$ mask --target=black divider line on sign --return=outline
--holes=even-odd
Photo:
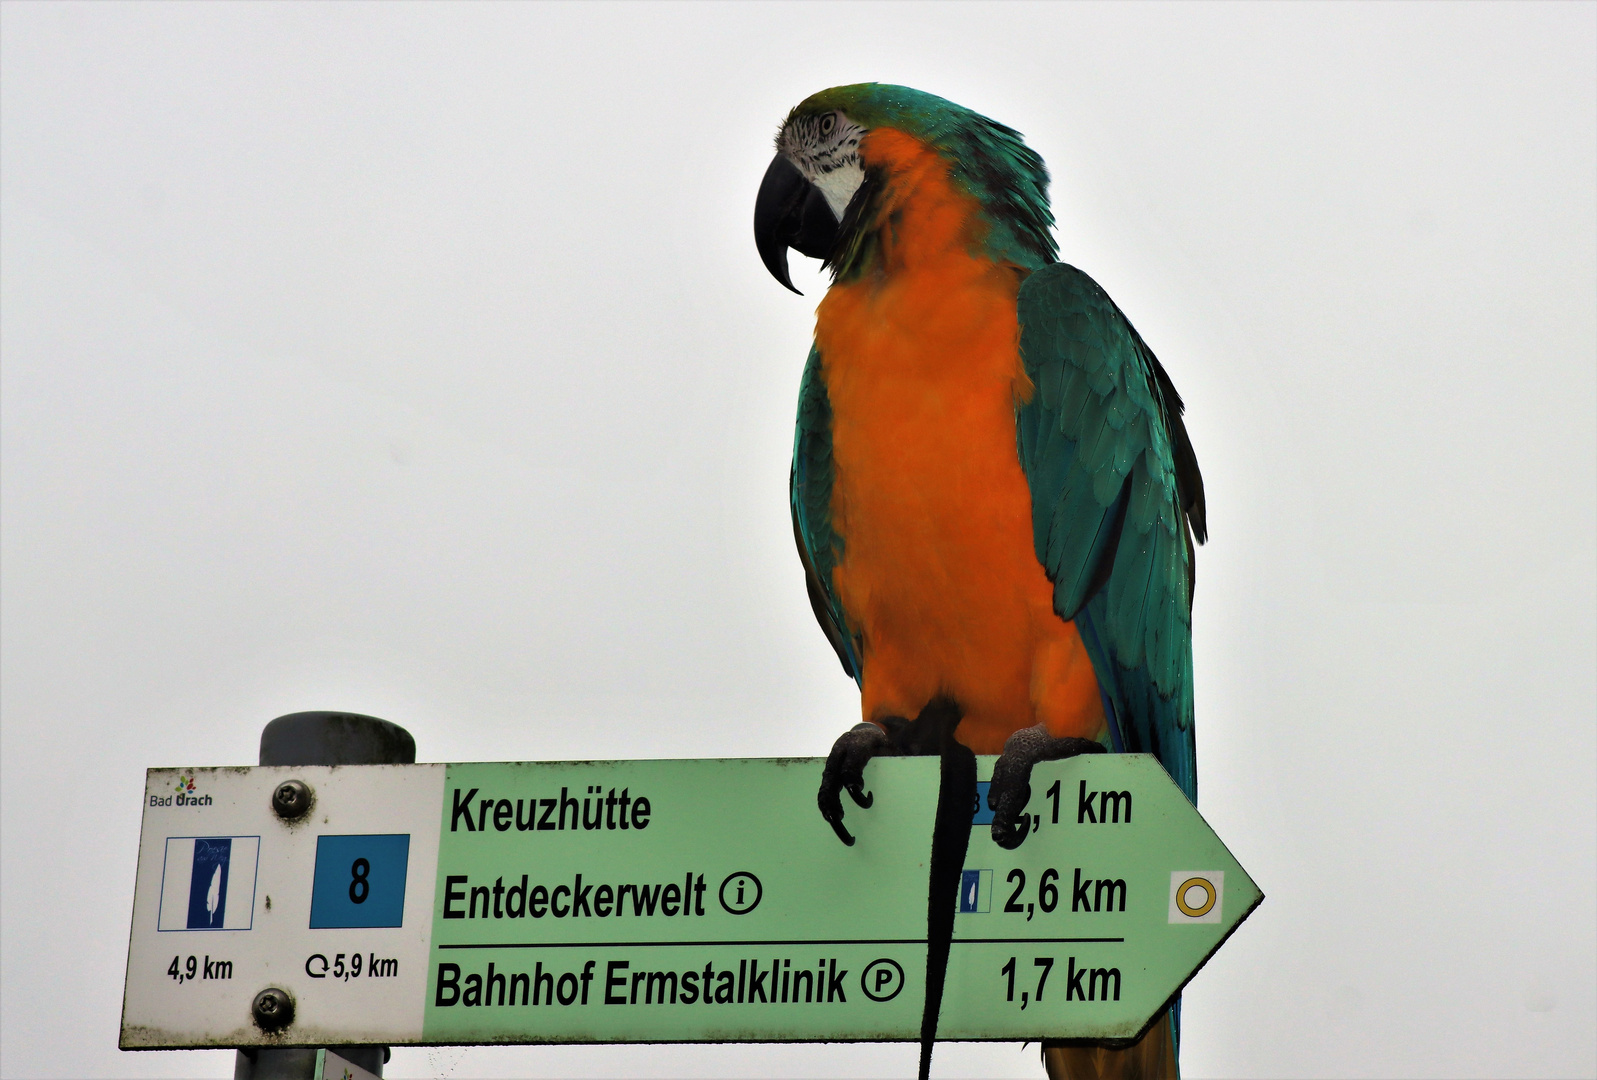
[[[779,940],[681,941],[566,942],[529,942],[440,944],[435,946],[439,950],[566,948],[714,947],[732,947],[775,946],[792,947],[812,945],[926,945],[926,938],[908,939],[801,939]],[[953,944],[1034,944],[1083,943],[1124,943],[1124,937],[1061,937],[1057,938],[956,938]]]

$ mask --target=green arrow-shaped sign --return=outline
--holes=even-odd
[[[819,760],[744,760],[452,766],[448,773],[432,942],[433,990],[426,1013],[426,1041],[900,1040],[917,1038],[924,989],[927,862],[939,772],[935,758],[888,758],[870,764],[871,810],[849,809],[855,846],[841,845],[815,809]],[[1037,767],[1032,779],[1034,830],[1017,852],[1000,850],[977,812],[964,872],[939,1035],[950,1039],[1135,1038],[1263,896],[1153,757],[1104,755]]]
[[[148,772],[121,1042],[124,1047],[580,1042],[917,1040],[926,962],[927,867],[939,772],[936,758],[882,758],[866,769],[873,807],[847,811],[855,846],[842,845],[816,809],[821,759],[695,760],[173,770]],[[991,843],[985,811],[976,813],[961,885],[939,1030],[941,1039],[1135,1038],[1262,898],[1258,889],[1151,756],[1097,755],[1038,766],[1032,776],[1031,833],[1013,853]],[[997,759],[979,758],[982,778]]]

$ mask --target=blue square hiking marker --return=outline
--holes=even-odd
[[[989,808],[987,798],[990,781],[979,781],[977,785],[976,805],[974,811],[972,822],[973,827],[992,824],[995,814],[993,810]]]
[[[157,929],[162,932],[213,931],[246,931],[252,929],[260,836],[231,836],[215,837],[165,837]]]
[[[309,928],[397,927],[402,926],[410,834],[373,834],[369,835],[323,835],[318,837]]]
[[[962,871],[958,910],[962,914],[991,912],[992,873],[991,869],[967,869]]]
[[[231,855],[231,837],[216,838],[195,838],[186,925],[186,929],[216,929],[224,927]]]

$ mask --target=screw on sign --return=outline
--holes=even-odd
[[[282,990],[275,988],[269,988],[260,992],[255,998],[252,1004],[252,1014],[258,1026],[269,1032],[281,1029],[292,1023],[294,1016],[293,1000]]]
[[[273,791],[272,800],[273,810],[283,819],[292,820],[304,815],[310,808],[312,801],[312,793],[308,785],[298,780],[289,780],[278,785]]]

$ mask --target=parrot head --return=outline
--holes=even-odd
[[[1018,132],[948,100],[906,87],[867,83],[832,88],[813,95],[794,108],[779,129],[775,157],[767,169],[755,202],[754,221],[756,244],[764,265],[778,282],[795,292],[786,262],[788,248],[825,261],[836,279],[858,274],[870,261],[869,235],[883,226],[883,196],[895,181],[871,153],[872,133],[892,130],[928,146],[948,162],[952,182],[976,200],[984,228],[977,231],[988,256],[1032,270],[1055,260],[1057,250],[1050,231],[1053,221],[1047,198],[1048,173],[1040,157],[1025,145]]]

